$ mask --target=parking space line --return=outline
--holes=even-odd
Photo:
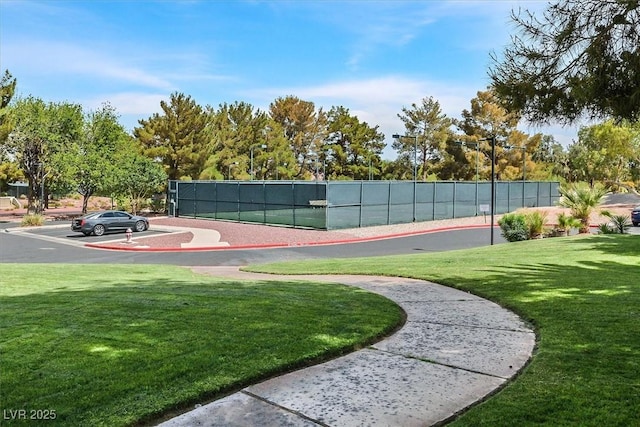
[[[55,243],[63,244],[76,247],[84,247],[86,242],[77,242],[62,238],[42,235],[37,234],[33,232],[34,228],[28,229],[24,229],[16,227],[14,228],[5,229],[5,232],[16,234],[19,234],[26,237],[47,241]],[[59,226],[50,226],[53,227],[57,227],[62,228]]]

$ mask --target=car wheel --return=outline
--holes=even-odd
[[[135,223],[135,231],[138,232],[146,231],[147,227],[145,223],[145,222],[140,220]]]
[[[102,236],[105,232],[105,228],[103,225],[99,224],[94,226],[93,231],[94,235],[98,236]]]
[[[633,222],[633,226],[637,226],[636,227],[640,225],[640,223],[636,222]]]

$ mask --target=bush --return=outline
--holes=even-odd
[[[533,211],[525,215],[525,223],[527,228],[528,238],[529,239],[539,238],[543,236],[544,231],[547,217],[547,213],[539,211]]]
[[[598,233],[601,234],[617,234],[617,231],[610,225],[606,223],[603,223],[598,225]]]
[[[610,218],[612,222],[599,225],[598,230],[600,234],[626,234],[631,225],[629,216],[623,215],[615,215],[608,212],[603,212],[602,214]]]
[[[616,229],[618,233],[622,234],[626,234],[631,225],[630,217],[626,215],[612,215],[611,218],[612,222],[612,226]]]
[[[581,225],[581,221],[563,212],[557,215],[557,226],[553,229],[554,235],[559,236],[564,236],[568,235],[569,231],[574,228],[579,228]]]
[[[23,217],[21,222],[21,226],[39,226],[43,225],[45,221],[45,217],[43,215],[39,214],[28,214]]]
[[[581,225],[579,229],[579,233],[589,233],[589,220],[591,215],[601,203],[608,190],[598,182],[592,187],[588,184],[584,182],[579,182],[560,187],[559,190],[561,197],[558,203],[561,206],[569,208],[572,216],[580,221]]]
[[[157,213],[161,213],[166,212],[165,202],[165,198],[153,198],[151,201],[150,207],[152,212]]]
[[[508,242],[523,241],[529,239],[529,234],[525,216],[521,214],[510,213],[502,216],[502,218],[497,222],[501,229],[502,235]]]

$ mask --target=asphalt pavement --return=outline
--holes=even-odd
[[[513,313],[491,302],[460,291],[423,281],[395,278],[352,276],[287,276],[287,280],[296,279],[337,282],[379,293],[399,304],[408,315],[404,327],[390,337],[361,350],[325,363],[283,375],[249,387],[215,402],[204,402],[160,425],[166,427],[221,426],[419,426],[439,424],[454,418],[456,414],[500,389],[527,364],[535,345],[535,331]],[[294,245],[286,247],[226,248],[203,251],[123,251],[86,247],[87,242],[103,242],[114,236],[88,237],[69,232],[68,223],[48,224],[44,227],[17,229],[15,223],[0,223],[0,263],[52,263],[169,264],[189,266],[202,273],[248,280],[267,280],[275,277],[240,272],[236,266],[277,261],[328,258],[341,258],[454,250],[489,245],[490,227],[448,230],[328,245]],[[494,227],[495,243],[505,242]],[[151,229],[145,235],[163,232]]]
[[[490,228],[473,228],[402,236],[389,239],[354,241],[347,243],[331,245],[296,245],[268,248],[261,247],[237,249],[232,246],[208,251],[157,251],[153,252],[108,250],[86,247],[86,243],[98,243],[119,238],[124,240],[124,235],[88,236],[71,232],[67,223],[51,222],[44,227],[22,228],[13,222],[0,223],[0,263],[111,263],[166,264],[190,266],[239,266],[251,264],[290,260],[325,258],[342,258],[443,251],[484,246],[490,243]],[[504,242],[498,231],[494,230],[496,243]],[[156,233],[153,229],[136,235],[136,237]]]

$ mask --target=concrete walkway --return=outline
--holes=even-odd
[[[198,426],[428,426],[448,419],[470,405],[482,399],[500,387],[523,367],[531,355],[535,344],[535,336],[532,330],[515,314],[493,303],[470,294],[428,282],[410,279],[367,276],[286,276],[287,280],[295,279],[341,283],[362,288],[382,295],[398,303],[407,312],[407,323],[397,333],[369,347],[325,363],[296,371],[246,388],[236,393],[193,410],[161,424],[162,427]],[[212,275],[251,280],[269,280],[277,276],[240,272],[236,267],[195,267],[195,271]]]

